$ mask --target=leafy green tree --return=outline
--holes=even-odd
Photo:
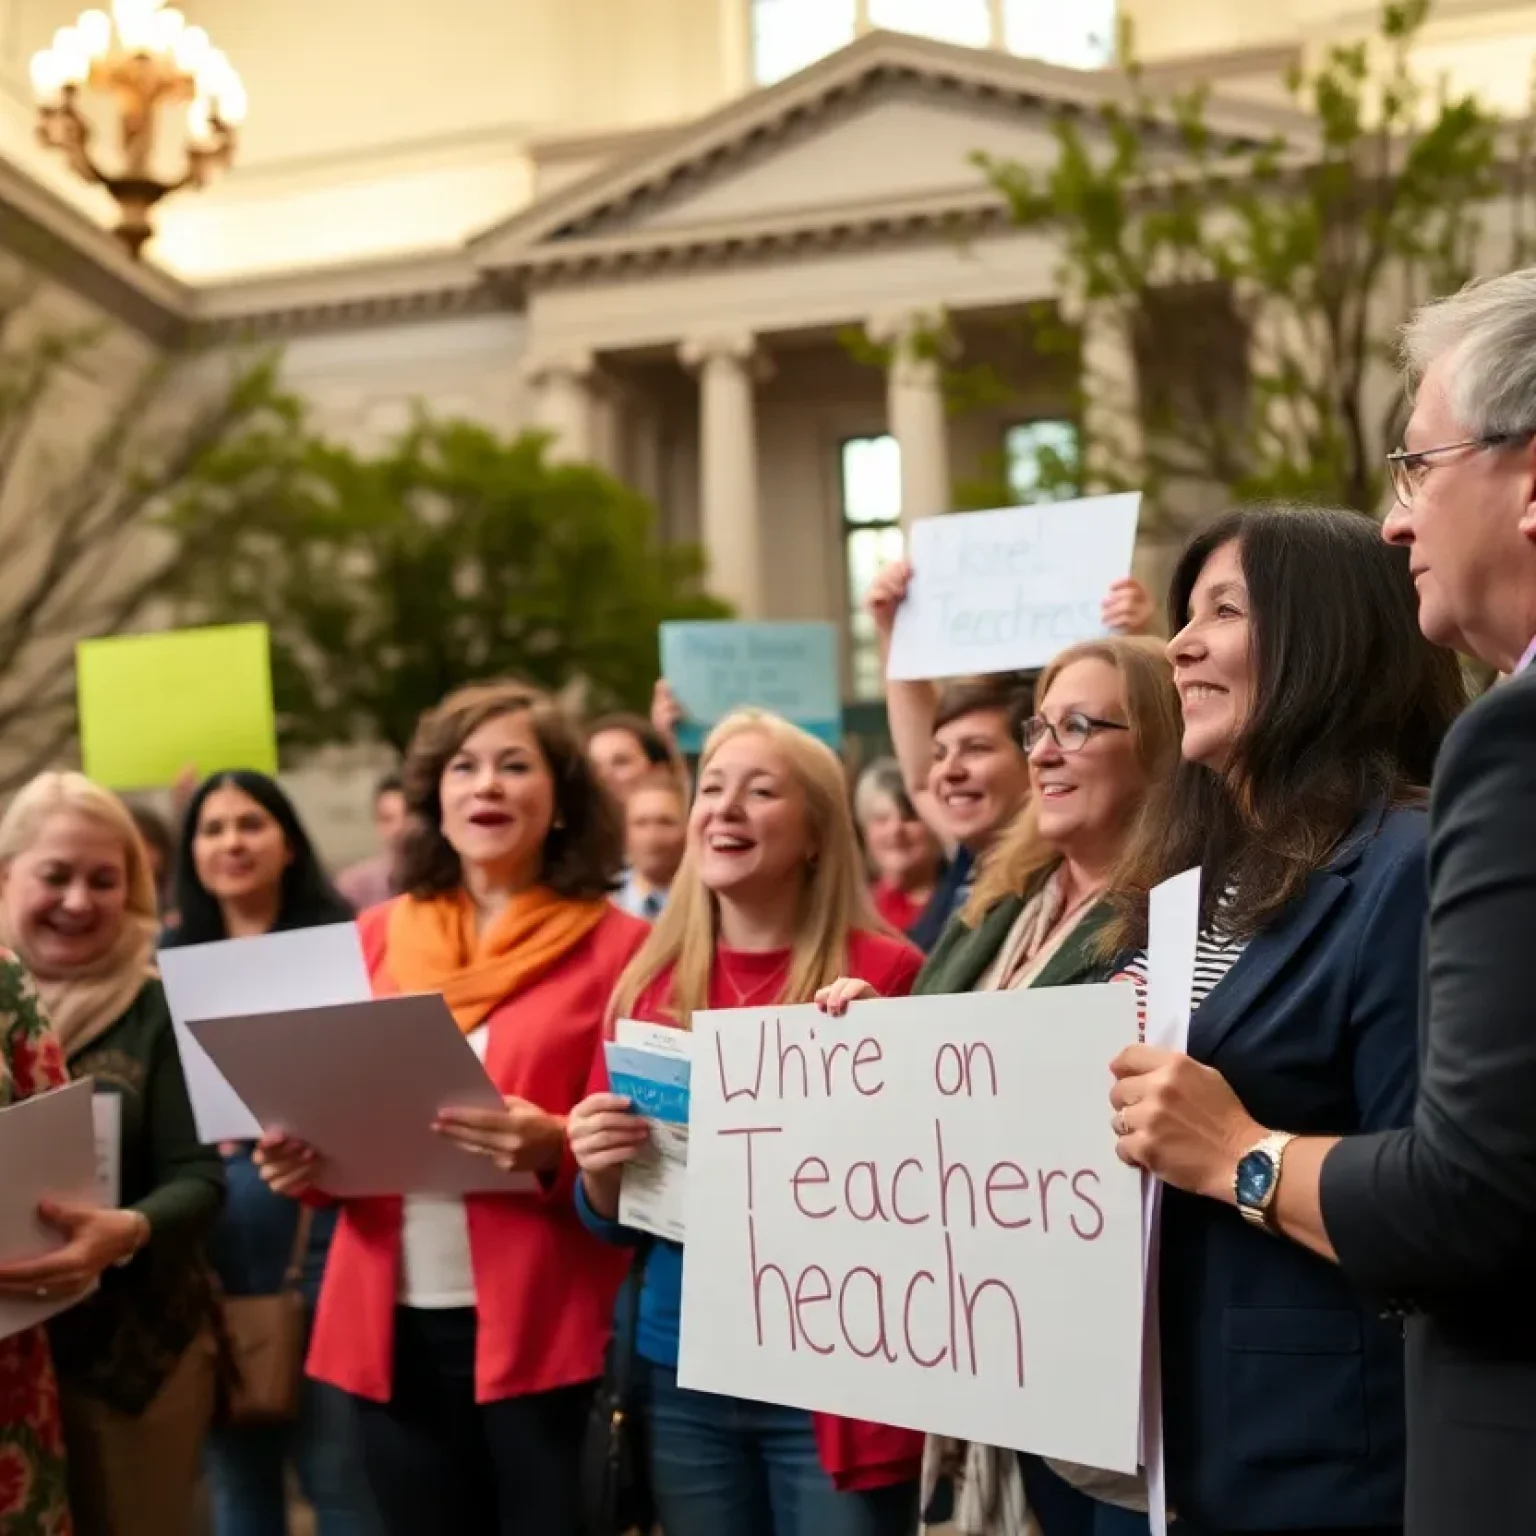
[[[1175,532],[1185,509],[1209,503],[1211,489],[1234,497],[1303,499],[1376,512],[1385,493],[1384,453],[1395,444],[1405,414],[1392,352],[1397,328],[1415,304],[1486,273],[1531,260],[1528,214],[1533,152],[1529,127],[1504,122],[1475,99],[1419,79],[1410,58],[1430,11],[1429,0],[1389,0],[1374,38],[1329,47],[1287,82],[1303,126],[1260,142],[1236,142],[1212,125],[1206,90],[1168,92],[1131,61],[1128,96],[1084,117],[1065,113],[1052,124],[1057,152],[1043,168],[976,155],[1021,228],[1051,230],[1062,246],[1052,305],[1033,307],[1026,321],[1030,348],[1075,354],[1080,382],[1078,452],[1047,460],[1041,493],[1052,494],[1050,481],[1146,492],[1145,527]],[[959,408],[978,391],[975,372],[952,367],[951,398]],[[1120,356],[1099,357],[1079,343],[1091,331],[1119,339]],[[998,504],[1000,485],[961,487],[967,504]],[[1127,379],[1126,354],[1139,360],[1140,390]]]
[[[657,626],[666,620],[724,617],[728,610],[706,594],[701,552],[656,541],[653,509],[645,499],[594,467],[550,462],[544,437],[530,433],[509,441],[476,424],[422,417],[380,456],[371,458],[300,432],[291,438],[276,486],[253,500],[242,492],[250,478],[238,447],[227,464],[231,492],[191,497],[172,513],[179,533],[212,514],[225,531],[224,559],[194,572],[181,593],[180,616],[191,622],[265,621],[272,633],[275,700],[284,744],[299,748],[361,740],[405,747],[420,714],[458,684],[512,674],[553,690],[580,682],[595,706],[647,706],[657,669]]]
[[[11,275],[0,286],[0,621],[0,793],[59,761],[76,734],[74,649],[78,639],[144,627],[161,615],[165,598],[198,565],[219,555],[219,530],[213,525],[189,525],[174,539],[157,527],[160,508],[198,485],[212,463],[227,466],[235,444],[270,433],[290,407],[277,386],[271,361],[217,364],[190,348],[175,348],[157,357],[118,330],[71,321],[61,297],[44,282],[47,251],[33,275]]]

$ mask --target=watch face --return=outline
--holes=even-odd
[[[1276,1180],[1276,1170],[1274,1160],[1268,1152],[1256,1150],[1246,1154],[1238,1163],[1235,1187],[1237,1200],[1241,1205],[1253,1208],[1263,1208],[1272,1193]]]

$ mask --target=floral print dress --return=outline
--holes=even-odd
[[[0,1536],[69,1536],[70,1527],[59,1397],[44,1327],[0,1340]],[[31,981],[13,953],[0,948],[0,1107],[65,1084],[68,1080],[61,1049],[50,1028]]]

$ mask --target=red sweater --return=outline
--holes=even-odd
[[[567,1152],[559,1175],[538,1195],[471,1194],[466,1200],[471,1262],[477,1299],[476,1400],[483,1403],[597,1379],[628,1255],[598,1241],[582,1227],[573,1206],[574,1163]],[[583,1096],[615,983],[649,931],[647,925],[613,908],[558,966],[490,1013],[486,1071],[502,1094],[523,1097],[554,1114],[565,1115]],[[399,1280],[403,1201],[396,1196],[344,1201],[325,1271],[308,1362],[309,1374],[365,1399],[384,1402],[391,1396],[395,1307]],[[387,930],[391,903],[359,917],[364,951],[378,996],[399,991],[388,971]]]
[[[817,1413],[812,1416],[820,1461],[840,1491],[867,1490],[916,1479],[920,1475],[924,1436],[919,1432]],[[760,1004],[774,999],[787,973],[789,952],[751,953],[718,948],[707,1001],[712,1010]],[[857,930],[850,938],[844,973],[867,981],[884,997],[907,996],[924,960],[921,952],[905,940]],[[666,1009],[671,973],[663,971],[638,998],[631,1015],[639,1022],[674,1024]],[[608,1083],[601,1050],[597,1053],[592,1091],[605,1091]]]

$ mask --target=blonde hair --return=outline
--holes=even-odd
[[[1074,644],[1056,655],[1042,672],[1035,688],[1034,701],[1037,712],[1053,681],[1069,666],[1080,661],[1099,660],[1113,667],[1121,680],[1130,735],[1139,765],[1149,784],[1171,770],[1178,754],[1183,724],[1165,641],[1149,636],[1116,636]],[[999,900],[1026,894],[1033,884],[1059,861],[1060,853],[1040,834],[1037,805],[1031,799],[1014,818],[986,857],[960,917],[973,928]]]
[[[803,1003],[845,970],[849,937],[855,931],[885,932],[870,900],[841,762],[829,747],[776,715],[756,709],[737,711],[718,724],[706,741],[697,772],[701,780],[721,746],[743,735],[758,734],[787,759],[791,774],[804,793],[814,860],[805,871],[787,981],[780,1003]],[[673,967],[667,1012],[686,1029],[694,1011],[706,1007],[718,933],[718,903],[699,876],[695,851],[690,842],[664,909],[647,940],[618,981],[612,1005],[613,1017],[624,1017],[661,973]]]
[[[113,793],[80,773],[71,771],[47,771],[33,778],[14,796],[0,821],[0,866],[6,865],[31,847],[48,817],[60,811],[73,811],[106,827],[121,840],[124,850],[128,915],[155,923],[158,919],[157,895],[147,848],[127,806]]]

